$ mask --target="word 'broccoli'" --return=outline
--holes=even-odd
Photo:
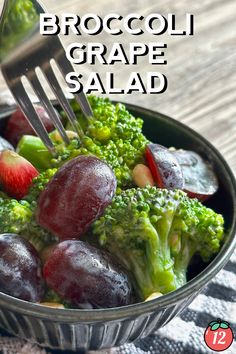
[[[177,190],[158,189],[154,186],[145,188],[131,189],[124,191],[113,199],[112,203],[106,210],[104,215],[94,223],[93,230],[98,237],[100,244],[117,257],[126,268],[133,273],[138,292],[143,300],[155,292],[166,293],[175,290],[186,283],[186,271],[192,256],[198,252],[204,261],[208,261],[213,255],[219,251],[221,241],[223,237],[223,217],[203,205],[196,199],[189,199],[184,192]]]

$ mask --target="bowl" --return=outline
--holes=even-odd
[[[209,281],[224,267],[234,250],[236,243],[236,183],[232,172],[221,154],[205,139],[197,133],[179,122],[162,114],[126,103],[127,108],[133,115],[144,119],[144,132],[149,139],[169,147],[173,146],[196,151],[212,163],[219,179],[219,191],[206,203],[216,211],[223,214],[225,219],[226,233],[225,241],[219,253],[200,273],[195,275],[187,284],[175,291],[153,300],[118,308],[91,310],[69,309],[53,309],[17,299],[0,292],[0,327],[12,334],[43,346],[55,349],[77,351],[77,353],[117,346],[145,337],[166,324],[187,307]],[[0,115],[0,132],[4,126],[9,115],[12,111],[12,106],[9,110],[5,108]]]

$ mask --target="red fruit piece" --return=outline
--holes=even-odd
[[[67,239],[78,238],[87,231],[91,223],[97,219],[102,214],[104,210],[111,202],[116,189],[116,179],[114,174],[108,165],[99,159],[93,156],[78,156],[63,165],[53,177],[47,185],[45,189],[41,192],[38,203],[37,220],[39,224],[56,235],[62,240]]]
[[[21,299],[36,302],[41,301],[44,293],[44,283],[41,266],[41,262],[37,252],[33,246],[26,240],[22,237],[16,234],[1,234],[0,237],[0,291]]]
[[[216,176],[210,164],[202,159],[198,154],[192,151],[187,151],[182,149],[180,150],[176,150],[172,152],[177,159],[182,169],[184,178],[184,189],[189,197],[197,198],[203,202],[216,192],[218,188],[218,181]]]
[[[4,191],[10,196],[17,199],[22,199],[28,192],[30,186],[34,177],[36,177],[39,173],[31,163],[21,156],[14,152],[9,150],[5,150],[0,153],[0,183]]]
[[[128,277],[121,267],[113,259],[109,254],[83,242],[78,240],[66,240],[56,245],[53,249],[43,268],[43,274],[48,286],[53,289],[56,293],[64,299],[77,306],[84,307],[113,307],[126,305],[130,303],[131,299],[131,286]]]
[[[182,170],[175,156],[165,147],[161,145],[157,144],[148,144],[146,148],[146,157],[149,167],[151,170],[154,179],[156,183],[159,188],[176,189],[182,189],[184,185],[184,182]]]
[[[36,135],[35,131],[34,130],[31,126],[23,112],[22,112],[19,107],[11,116],[9,119],[6,127],[4,137],[14,146],[16,146],[23,135]],[[55,129],[53,125],[47,112],[42,106],[37,105],[36,104],[35,109],[46,129],[49,132]]]

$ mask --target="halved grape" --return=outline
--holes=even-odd
[[[182,169],[184,178],[184,189],[187,193],[189,197],[195,197],[202,201],[207,199],[217,191],[218,187],[218,181],[212,167],[208,162],[203,160],[201,156],[196,153],[197,152],[182,150],[174,150],[172,153],[177,159]]]
[[[161,145],[152,143],[147,145],[146,150],[146,157],[149,167],[151,170],[154,179],[156,183],[159,188],[176,189],[182,189],[184,185],[184,180],[182,170],[175,156],[165,147]]]

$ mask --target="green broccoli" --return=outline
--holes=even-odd
[[[56,167],[51,169],[48,169],[43,172],[41,172],[38,176],[33,179],[31,188],[30,189],[27,196],[25,198],[28,202],[32,202],[37,201],[38,198],[41,192],[42,191],[43,191],[46,185],[57,171]]]
[[[86,136],[83,142],[85,147],[92,153],[105,160],[111,167],[114,171],[117,178],[119,187],[126,187],[132,185],[132,170],[137,163],[143,162],[144,149],[148,142],[147,138],[143,135],[142,130],[143,122],[140,118],[136,119],[130,114],[124,105],[119,103],[113,104],[108,98],[104,98],[93,96],[89,96],[89,101],[93,111],[93,118],[90,119],[86,130]],[[76,106],[76,102],[72,102],[72,106],[77,114],[78,119],[82,126],[86,125],[82,122],[82,114]]]
[[[43,172],[33,179],[33,182],[28,194],[25,198],[19,201],[9,198],[2,192],[0,192],[0,233],[13,233],[21,235],[26,239],[33,244],[38,251],[44,250],[43,249],[56,241],[56,237],[37,224],[35,217],[35,213],[37,204],[37,200],[41,191],[45,188],[45,186],[58,169],[54,169],[49,169]]]
[[[218,252],[223,236],[223,217],[203,205],[196,199],[189,199],[185,193],[179,190],[167,190],[149,186],[145,188],[128,189],[115,197],[103,216],[93,224],[93,233],[98,236],[100,244],[118,258],[127,269],[133,273],[136,286],[141,298],[144,299],[155,292],[167,293],[181,287],[186,281],[186,271],[192,256],[198,252],[205,262]]]
[[[13,199],[6,199],[0,198],[0,233],[13,233],[21,235],[30,242],[31,242],[38,251],[40,251],[45,247],[54,242],[55,242],[55,237],[51,234],[42,228],[36,223],[34,215],[36,204],[35,202],[30,203],[25,200],[18,201]]]
[[[120,104],[113,105],[108,99],[93,96],[89,96],[89,100],[92,107],[94,116],[87,120],[83,116],[80,109],[75,101],[71,101],[72,107],[83,129],[85,134],[81,141],[78,139],[72,139],[69,145],[66,146],[63,142],[55,142],[55,155],[53,156],[49,153],[42,142],[38,137],[24,136],[19,143],[17,148],[17,152],[28,160],[41,171],[45,169],[59,167],[68,160],[82,154],[92,154],[106,161],[113,170],[116,176],[119,187],[124,188],[132,186],[132,170],[137,163],[143,162],[144,149],[148,141],[142,133],[143,120],[139,119],[135,119],[126,109],[124,105]],[[66,129],[72,129],[69,124]]]

